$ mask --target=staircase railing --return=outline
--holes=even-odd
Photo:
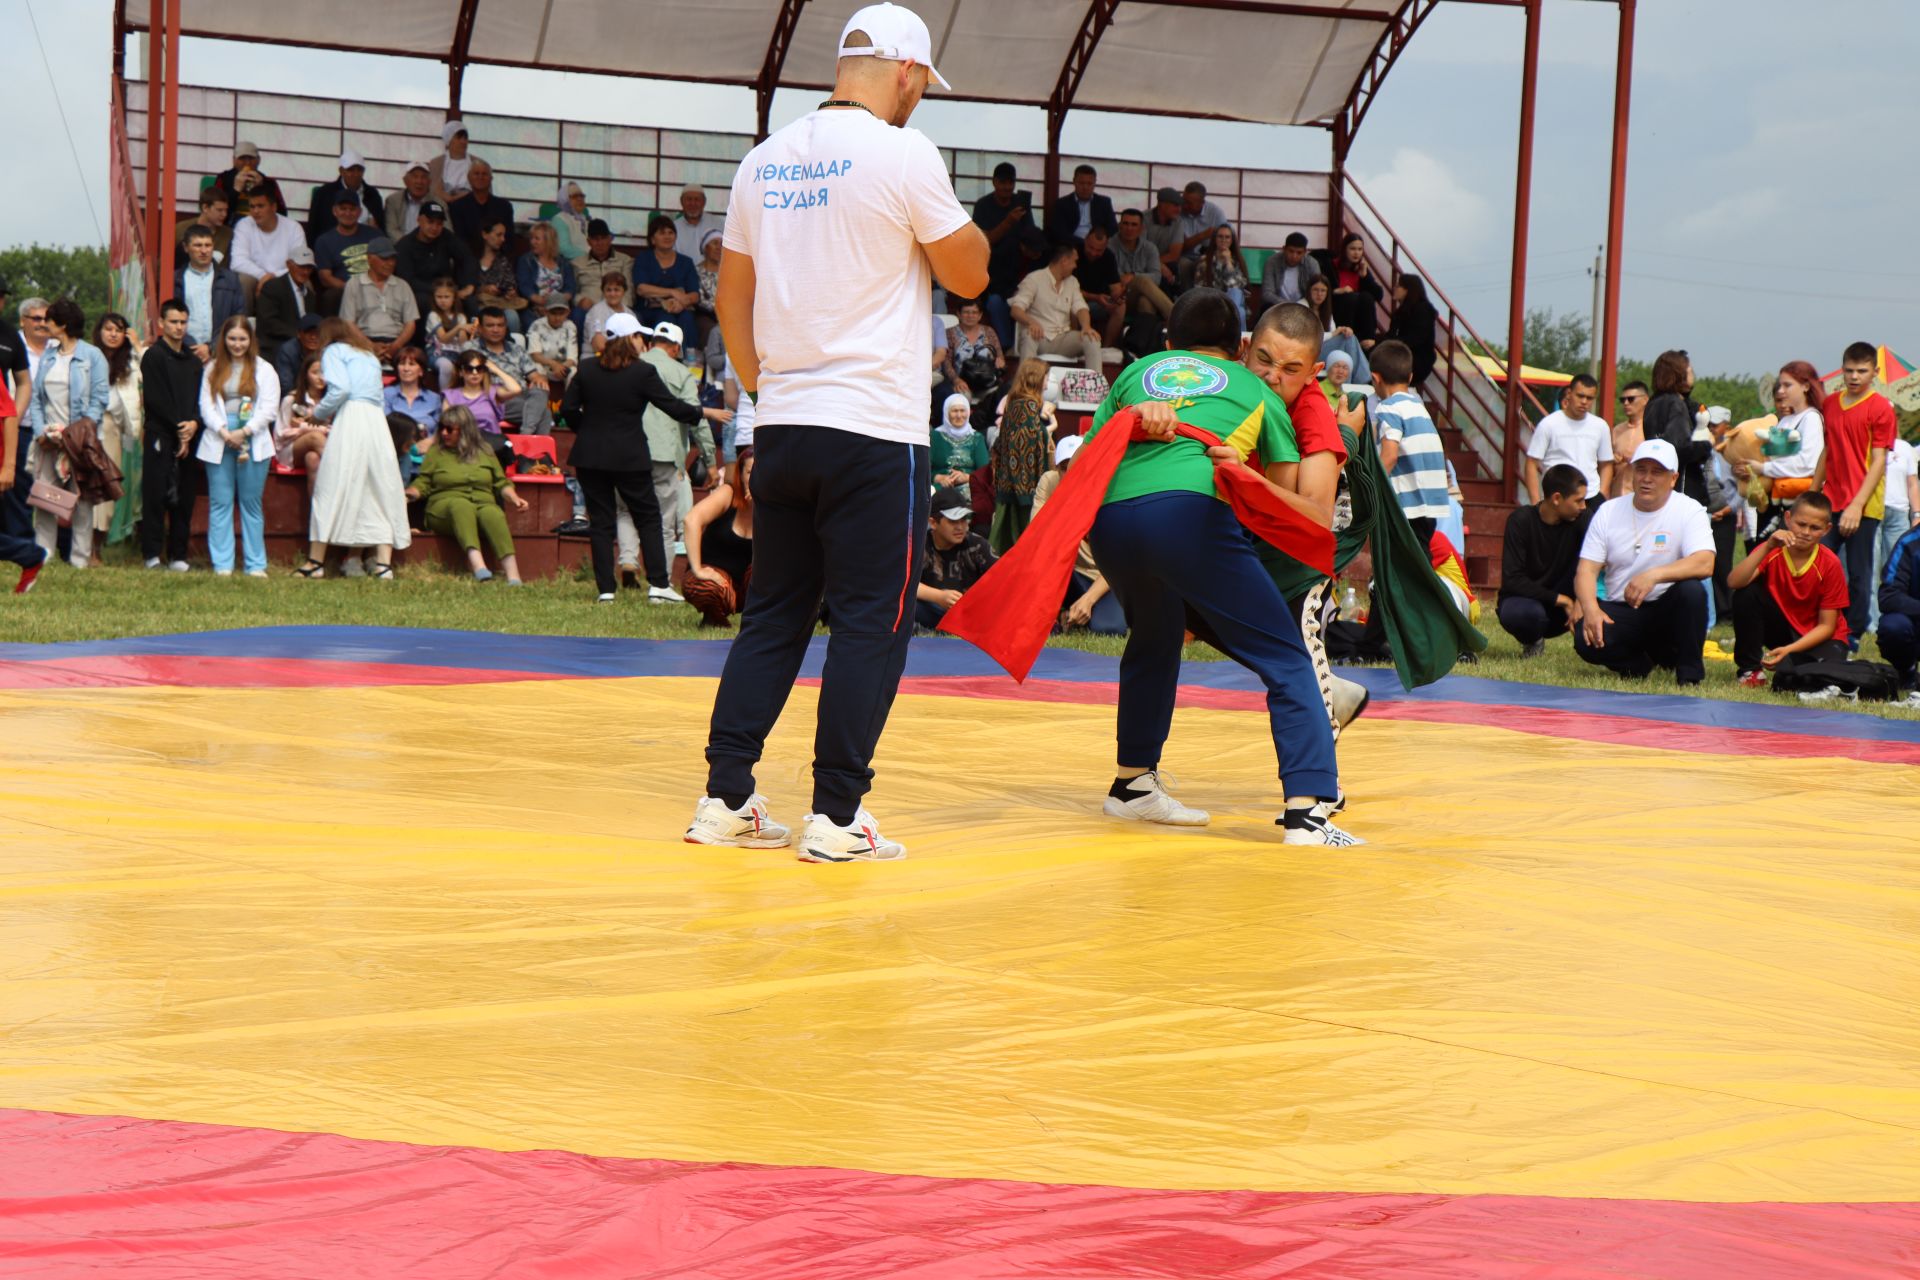
[[[1371,272],[1387,289],[1377,317],[1383,333],[1391,315],[1391,284],[1404,273],[1421,276],[1436,310],[1435,339],[1437,357],[1433,373],[1419,390],[1441,426],[1454,428],[1479,461],[1484,478],[1512,483],[1506,472],[1507,444],[1505,426],[1507,387],[1491,377],[1474,360],[1469,345],[1486,352],[1494,350],[1482,338],[1349,175],[1334,196],[1345,213],[1346,229],[1362,237]],[[1536,421],[1547,412],[1523,382],[1514,393],[1522,396],[1523,433],[1526,421]]]

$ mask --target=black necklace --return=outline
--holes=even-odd
[[[822,102],[817,109],[842,108],[858,108],[865,111],[876,119],[880,118],[866,104],[853,100],[830,99]]]

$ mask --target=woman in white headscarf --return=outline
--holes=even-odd
[[[568,261],[587,255],[589,250],[587,230],[590,216],[585,195],[578,183],[568,179],[560,184],[555,204],[555,213],[550,222],[556,236],[560,255]]]
[[[990,464],[985,437],[971,423],[972,403],[966,395],[954,392],[945,399],[941,420],[931,438],[931,473],[936,485],[956,487],[965,493],[972,473]]]
[[[429,164],[430,189],[435,199],[444,205],[471,191],[469,175],[472,158],[469,154],[469,139],[467,129],[463,121],[451,120],[444,125],[442,132],[444,152]]]

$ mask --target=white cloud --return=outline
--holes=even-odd
[[[1386,170],[1355,174],[1361,188],[1421,258],[1430,261],[1469,259],[1489,247],[1489,204],[1476,192],[1461,182],[1452,167],[1430,154],[1410,148],[1395,149]]]
[[[1782,205],[1782,192],[1771,186],[1726,195],[1670,223],[1672,236],[1682,239],[1703,240],[1724,246],[1727,236],[1748,232],[1770,224]]]

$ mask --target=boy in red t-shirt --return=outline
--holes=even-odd
[[[1782,527],[1755,548],[1729,573],[1728,584],[1734,593],[1735,659],[1741,686],[1758,687],[1765,683],[1766,672],[1788,670],[1803,662],[1843,659],[1847,656],[1849,587],[1843,566],[1834,551],[1821,543],[1832,527],[1832,502],[1822,494],[1809,492],[1796,499]]]
[[[1896,414],[1890,402],[1872,389],[1877,373],[1877,349],[1862,341],[1849,346],[1842,357],[1843,392],[1826,398],[1821,410],[1824,422],[1824,449],[1815,471],[1811,491],[1827,495],[1837,516],[1824,540],[1844,562],[1849,596],[1850,649],[1856,649],[1865,630],[1873,585],[1873,559],[1883,507],[1886,461],[1896,436]]]

